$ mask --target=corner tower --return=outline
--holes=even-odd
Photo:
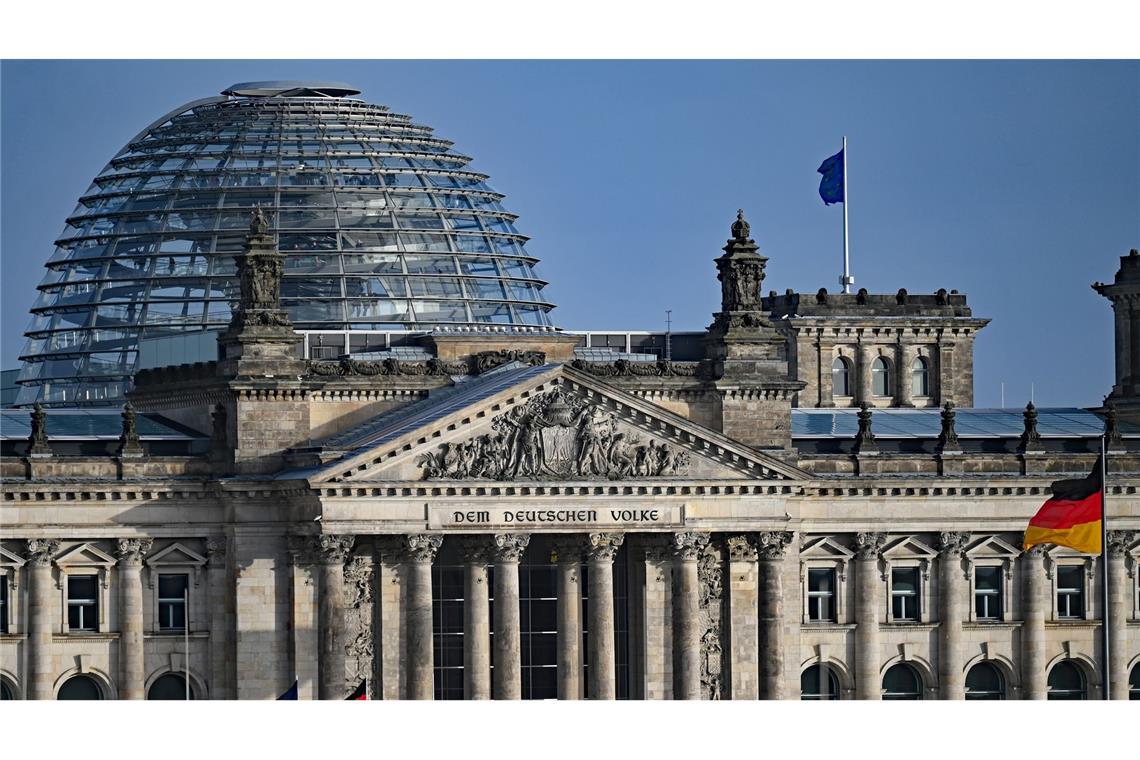
[[[1128,255],[1120,257],[1120,266],[1112,284],[1093,283],[1093,289],[1112,303],[1115,318],[1114,333],[1115,372],[1113,390],[1106,398],[1106,404],[1117,409],[1122,418],[1133,421],[1140,420],[1140,253],[1133,248]]]

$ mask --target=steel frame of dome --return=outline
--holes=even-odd
[[[405,116],[349,96],[359,91],[340,83],[252,82],[227,87],[226,96],[192,101],[155,121],[132,140],[103,168],[68,219],[41,284],[22,357],[18,405],[111,403],[121,398],[138,361],[138,340],[224,327],[229,321],[236,287],[234,255],[241,251],[252,208],[265,207],[285,260],[282,300],[299,332],[421,332],[442,328],[551,330],[550,309],[522,236],[484,174],[465,168],[471,159],[450,150],[452,144]]]

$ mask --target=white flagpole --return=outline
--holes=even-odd
[[[843,236],[844,264],[842,282],[843,294],[849,294],[851,285],[855,280],[850,274],[848,222],[848,187],[847,164],[847,137],[843,136],[842,148],[843,162]]]
[[[1106,701],[1110,699],[1110,682],[1111,678],[1110,657],[1110,609],[1107,528],[1107,495],[1108,491],[1107,476],[1106,443],[1106,434],[1101,435],[1102,520],[1101,540],[1102,544],[1101,559],[1102,601],[1103,608],[1102,621],[1103,649],[1102,685],[1103,689],[1102,698]]]
[[[190,615],[188,591],[188,585],[184,592],[184,646],[185,650],[184,663],[185,699],[189,702],[191,693],[190,687],[188,663],[190,655],[189,646],[189,621]]]

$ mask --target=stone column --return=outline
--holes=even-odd
[[[881,553],[886,537],[884,533],[859,533],[856,537],[856,598],[855,602],[856,634],[856,657],[855,670],[857,699],[874,700],[881,699],[881,686],[880,667],[882,656],[879,627],[880,613],[880,589],[882,583],[878,568]]]
[[[212,699],[232,699],[230,671],[232,663],[228,645],[231,623],[227,616],[227,583],[226,540],[224,536],[207,538],[206,553],[208,558],[207,573],[207,584],[209,643],[208,648],[210,691]]]
[[[558,570],[557,603],[557,660],[558,698],[564,700],[578,700],[581,695],[581,624],[580,617],[581,605],[580,572],[584,543],[581,535],[558,536],[554,541]]]
[[[52,641],[54,611],[59,603],[52,580],[52,559],[59,547],[59,541],[52,539],[32,539],[27,542],[28,592],[29,603],[27,648],[28,652],[28,698],[35,700],[52,700],[54,675]]]
[[[485,536],[466,536],[462,538],[461,547],[465,568],[464,581],[464,697],[469,700],[487,700],[491,698],[491,629],[487,562],[489,549]]]
[[[119,698],[126,700],[145,700],[144,631],[143,614],[142,565],[143,556],[151,549],[153,541],[148,538],[119,539],[117,543],[119,597],[120,601],[119,614],[120,637],[119,644],[120,672]],[[187,625],[189,625],[189,608],[185,612]],[[186,651],[185,656],[189,662],[190,653]]]
[[[791,531],[771,531],[759,533],[757,537],[760,577],[759,582],[760,588],[761,656],[760,663],[761,695],[767,699],[783,699],[785,646],[783,631],[784,614],[782,580],[786,550],[794,537]]]
[[[315,558],[319,564],[319,600],[318,615],[319,629],[318,698],[324,700],[343,700],[345,696],[345,628],[344,565],[354,543],[354,536],[321,535],[313,538],[313,549]]]
[[[598,700],[611,700],[616,698],[614,605],[613,590],[613,560],[624,540],[624,533],[591,533],[588,538],[587,553],[589,564],[589,619],[588,623],[589,649],[589,697]]]
[[[1047,699],[1045,620],[1050,599],[1043,567],[1044,549],[1038,546],[1021,555],[1024,575],[1023,622],[1021,629],[1021,667],[1023,695],[1026,699]]]
[[[861,342],[858,347],[858,360],[856,368],[855,391],[856,395],[855,404],[864,403],[871,404],[873,397],[873,390],[871,366],[876,356],[871,345]]]
[[[674,700],[699,700],[701,696],[700,668],[702,631],[699,616],[699,592],[698,559],[710,540],[708,533],[679,532],[673,534],[674,574],[674,631],[673,642],[678,654],[675,660],[677,667],[674,682]]]
[[[430,534],[411,534],[405,537],[405,557],[407,568],[406,622],[408,627],[407,650],[407,695],[409,699],[429,700],[434,698],[434,648],[432,574],[432,563],[442,543],[442,536]]]
[[[963,648],[963,620],[965,616],[963,605],[963,578],[962,559],[970,534],[959,532],[941,532],[939,538],[940,557],[939,564],[940,600],[938,661],[939,665],[940,697],[947,700],[964,699]]]
[[[899,407],[913,407],[913,389],[911,383],[911,364],[914,360],[916,355],[913,346],[908,343],[899,343],[896,355],[896,381],[897,385],[895,396]]]
[[[1109,602],[1110,625],[1108,632],[1110,652],[1109,662],[1110,678],[1110,700],[1129,700],[1128,664],[1129,658],[1127,628],[1128,609],[1132,587],[1126,569],[1126,551],[1134,536],[1131,531],[1109,531],[1107,545],[1108,552]]]
[[[529,542],[529,534],[495,534],[493,538],[492,555],[495,565],[494,645],[495,649],[495,666],[493,670],[493,694],[495,699],[506,700],[516,700],[522,698],[521,659],[521,632],[519,578],[518,567],[521,557]]]

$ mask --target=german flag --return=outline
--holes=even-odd
[[[361,681],[354,691],[344,699],[347,701],[367,701],[367,679]]]
[[[1028,524],[1024,538],[1024,550],[1039,544],[1051,544],[1068,547],[1085,554],[1099,554],[1102,550],[1101,538],[1103,507],[1103,494],[1102,463],[1099,456],[1091,472],[1086,478],[1061,480],[1052,483],[1052,497],[1045,502]]]

